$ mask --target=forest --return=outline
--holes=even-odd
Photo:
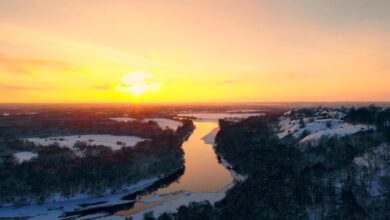
[[[343,109],[346,114],[345,119],[352,123],[365,123],[378,126],[375,131],[359,132],[353,135],[342,137],[323,138],[317,146],[304,146],[289,139],[281,140],[276,137],[278,119],[283,115],[277,112],[261,117],[252,117],[236,123],[224,120],[220,121],[220,131],[216,138],[216,151],[230,163],[234,171],[248,176],[246,181],[237,183],[227,194],[225,198],[213,205],[207,202],[195,203],[180,207],[175,213],[166,213],[154,218],[151,212],[143,219],[174,220],[199,220],[208,219],[212,220],[271,219],[390,219],[390,177],[386,174],[390,169],[389,159],[390,149],[389,145],[390,139],[390,110],[373,106],[359,108]],[[314,114],[311,109],[296,110],[297,115],[306,116]],[[364,160],[368,162],[362,165],[356,162]]]
[[[192,121],[188,120],[182,120],[183,125],[175,131],[168,129],[162,130],[155,122],[142,123],[138,121],[121,123],[87,114],[80,116],[74,116],[70,117],[65,114],[56,113],[57,117],[45,114],[22,116],[26,120],[21,120],[15,116],[2,119],[0,131],[1,142],[0,157],[0,204],[12,204],[16,206],[22,206],[33,202],[42,203],[55,194],[60,195],[64,198],[70,198],[80,193],[84,194],[97,195],[109,192],[113,193],[127,186],[147,178],[168,176],[183,167],[183,152],[180,146],[194,128]],[[117,151],[105,146],[87,144],[83,142],[76,143],[74,147],[83,153],[82,158],[69,148],[54,144],[44,147],[35,145],[31,142],[22,141],[17,138],[33,136],[47,137],[52,135],[89,134],[87,133],[98,134],[127,135],[138,135],[147,139],[132,147],[123,147]],[[38,157],[32,160],[18,163],[12,155],[12,152],[27,150],[37,152]]]

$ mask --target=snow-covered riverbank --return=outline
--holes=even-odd
[[[139,181],[139,182],[130,185],[117,192],[113,192],[108,189],[105,194],[97,195],[92,195],[80,193],[71,197],[64,197],[58,194],[56,194],[51,197],[43,204],[32,203],[29,205],[17,208],[10,205],[6,205],[0,208],[0,218],[8,218],[29,217],[29,219],[45,220],[58,219],[65,213],[70,212],[76,212],[91,209],[101,208],[128,203],[135,200],[127,200],[123,198],[129,195],[136,194],[145,190],[152,186],[158,182],[170,177],[171,175],[175,175],[176,171],[171,174],[158,177],[153,177]]]
[[[67,213],[71,217],[77,219],[82,219],[96,217],[103,219],[122,219],[131,216],[135,219],[142,219],[144,213],[152,211],[156,216],[165,212],[174,212],[182,205],[187,205],[191,202],[195,202],[208,201],[212,204],[223,199],[229,189],[233,187],[235,181],[241,181],[244,179],[229,168],[231,167],[222,157],[219,164],[213,147],[215,136],[218,131],[218,126],[217,122],[197,122],[196,129],[184,144],[183,148],[185,152],[185,174],[179,177],[175,177],[171,182],[160,184],[161,178],[156,177],[144,180],[128,187],[124,190],[116,193],[108,192],[104,195],[92,197],[88,195],[80,194],[72,198],[63,198],[58,195],[53,196],[50,202],[42,205],[36,204],[25,206],[21,208],[7,207],[0,208],[0,217],[22,217],[29,216],[33,219],[56,219]],[[122,199],[126,196],[145,189],[154,189],[157,187],[161,187],[152,193],[128,199]],[[208,141],[202,139],[205,135],[210,137]],[[80,217],[85,213],[87,213],[85,217]]]
[[[48,219],[56,219],[60,217],[64,212],[68,212],[82,209],[82,204],[97,204],[87,207],[89,208],[102,206],[102,205],[106,206],[109,204],[116,204],[126,202],[125,200],[121,200],[121,198],[129,194],[131,194],[144,189],[152,185],[156,182],[162,178],[155,177],[151,177],[153,178],[146,179],[130,185],[120,191],[120,192],[97,196],[93,196],[86,194],[78,194],[74,196],[68,198],[58,195],[54,195],[46,201],[48,202],[44,204],[33,204],[17,208],[10,206],[0,207],[0,218],[9,218],[24,217],[28,216],[32,219],[40,219],[44,220]]]

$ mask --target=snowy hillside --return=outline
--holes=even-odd
[[[346,123],[343,123],[340,127],[336,128],[320,130],[321,131],[311,133],[311,134],[303,138],[300,142],[300,143],[304,143],[311,142],[321,139],[323,137],[335,137],[333,136],[341,137],[354,134],[361,131],[366,131],[372,128],[369,127],[371,126],[365,125],[354,125]]]
[[[342,118],[343,113],[335,111],[325,112],[316,112],[314,117],[302,117],[299,119],[293,119],[291,116],[291,110],[282,117],[279,123],[279,130],[277,136],[281,139],[285,138],[291,135],[295,139],[296,139],[301,143],[306,143],[313,142],[317,141],[323,137],[333,137],[335,136],[340,137],[348,135],[354,134],[361,131],[367,131],[371,129],[375,129],[375,126],[360,124],[355,125],[345,122]]]

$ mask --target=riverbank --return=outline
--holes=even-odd
[[[165,195],[152,197],[145,200],[140,200],[141,205],[138,206],[138,213],[133,210],[127,212],[117,213],[118,215],[123,216],[131,216],[135,220],[142,220],[145,213],[153,213],[154,216],[158,216],[164,213],[175,212],[181,206],[190,204],[192,202],[200,202],[207,201],[213,204],[222,200],[226,195],[227,191],[234,187],[236,182],[240,182],[245,180],[246,176],[239,175],[231,169],[231,165],[220,155],[216,152],[214,144],[215,144],[215,137],[219,131],[218,122],[216,121],[197,121],[197,124],[201,123],[208,124],[213,124],[213,126],[208,126],[209,132],[197,137],[206,145],[207,145],[215,156],[215,158],[218,158],[217,162],[226,169],[231,177],[231,181],[225,186],[221,189],[215,192],[201,192],[179,191],[170,193]]]
[[[22,217],[31,216],[31,219],[55,219],[61,217],[80,219],[96,217],[107,219],[120,219],[131,216],[135,219],[143,219],[143,214],[151,211],[157,215],[167,212],[175,212],[177,208],[183,205],[187,205],[191,202],[209,201],[213,203],[221,200],[226,196],[226,192],[233,187],[237,177],[228,168],[228,164],[217,160],[217,156],[212,144],[206,143],[202,138],[211,132],[215,132],[218,127],[218,122],[196,122],[196,129],[191,133],[186,135],[182,148],[184,151],[185,167],[180,175],[171,177],[166,180],[153,178],[146,180],[136,188],[129,187],[127,192],[91,198],[85,198],[77,200],[41,205],[32,205],[18,209],[10,207],[7,209],[0,209],[0,217]]]
[[[183,167],[169,174],[158,177],[154,177],[142,180],[134,184],[132,184],[126,187],[119,192],[95,196],[83,194],[78,194],[71,198],[60,201],[54,201],[41,204],[32,204],[17,208],[10,206],[0,207],[0,218],[20,218],[27,217],[30,219],[37,219],[47,220],[60,218],[64,213],[81,212],[88,210],[120,205],[133,202],[134,203],[137,195],[156,187],[155,185],[167,179],[170,179],[179,172],[182,173]],[[130,198],[131,199],[125,199],[123,198]]]

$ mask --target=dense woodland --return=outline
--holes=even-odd
[[[154,122],[142,123],[137,121],[120,123],[92,114],[73,116],[56,113],[57,117],[43,114],[35,115],[21,115],[5,117],[1,120],[0,137],[0,204],[12,203],[19,206],[32,202],[43,202],[56,193],[64,197],[71,197],[79,193],[98,194],[119,190],[126,186],[142,179],[169,175],[183,167],[183,152],[181,148],[182,143],[188,135],[194,128],[192,121],[187,120],[183,121],[183,125],[175,132],[169,129],[163,130]],[[51,135],[92,134],[137,135],[148,139],[132,147],[127,147],[114,151],[104,146],[88,146],[84,143],[76,143],[76,147],[83,153],[82,158],[70,149],[54,144],[48,147],[36,146],[32,143],[20,141],[16,138],[34,136],[46,137]],[[38,157],[30,161],[17,163],[11,152],[29,150],[38,153]],[[20,117],[25,117],[22,121]]]
[[[161,135],[161,129],[155,122],[151,121],[144,123],[140,121],[132,121],[125,123],[118,123],[115,121],[109,119],[109,116],[103,115],[97,115],[89,113],[82,113],[79,115],[59,113],[55,114],[44,114],[31,115],[13,115],[1,118],[0,133],[1,137],[6,139],[6,141],[22,137],[37,136],[42,137],[71,135],[75,134],[79,135],[84,134],[101,134],[124,135],[132,135],[147,138],[152,138]]]
[[[390,171],[390,146],[390,110],[371,106],[359,108],[344,109],[345,119],[352,123],[365,123],[377,126],[377,130],[357,133],[353,135],[340,138],[324,138],[318,146],[302,146],[290,139],[280,141],[276,136],[275,132],[280,114],[269,114],[265,117],[252,117],[237,123],[220,120],[221,129],[216,138],[217,144],[216,148],[217,152],[233,165],[233,169],[241,174],[249,175],[246,181],[237,183],[227,194],[225,198],[213,206],[207,202],[199,203],[192,203],[188,206],[181,206],[176,213],[166,213],[154,219],[150,212],[144,219],[174,220],[217,220],[286,219],[390,219],[390,178],[388,174],[380,175],[383,170]],[[383,158],[382,166],[376,166],[371,170],[367,168],[362,168],[354,164],[354,159],[363,155],[369,155],[370,162],[378,165]],[[313,116],[313,110],[299,110],[297,115],[308,117]],[[370,187],[372,183],[382,187],[374,196]],[[381,155],[376,154],[379,145],[385,143],[381,149]]]

